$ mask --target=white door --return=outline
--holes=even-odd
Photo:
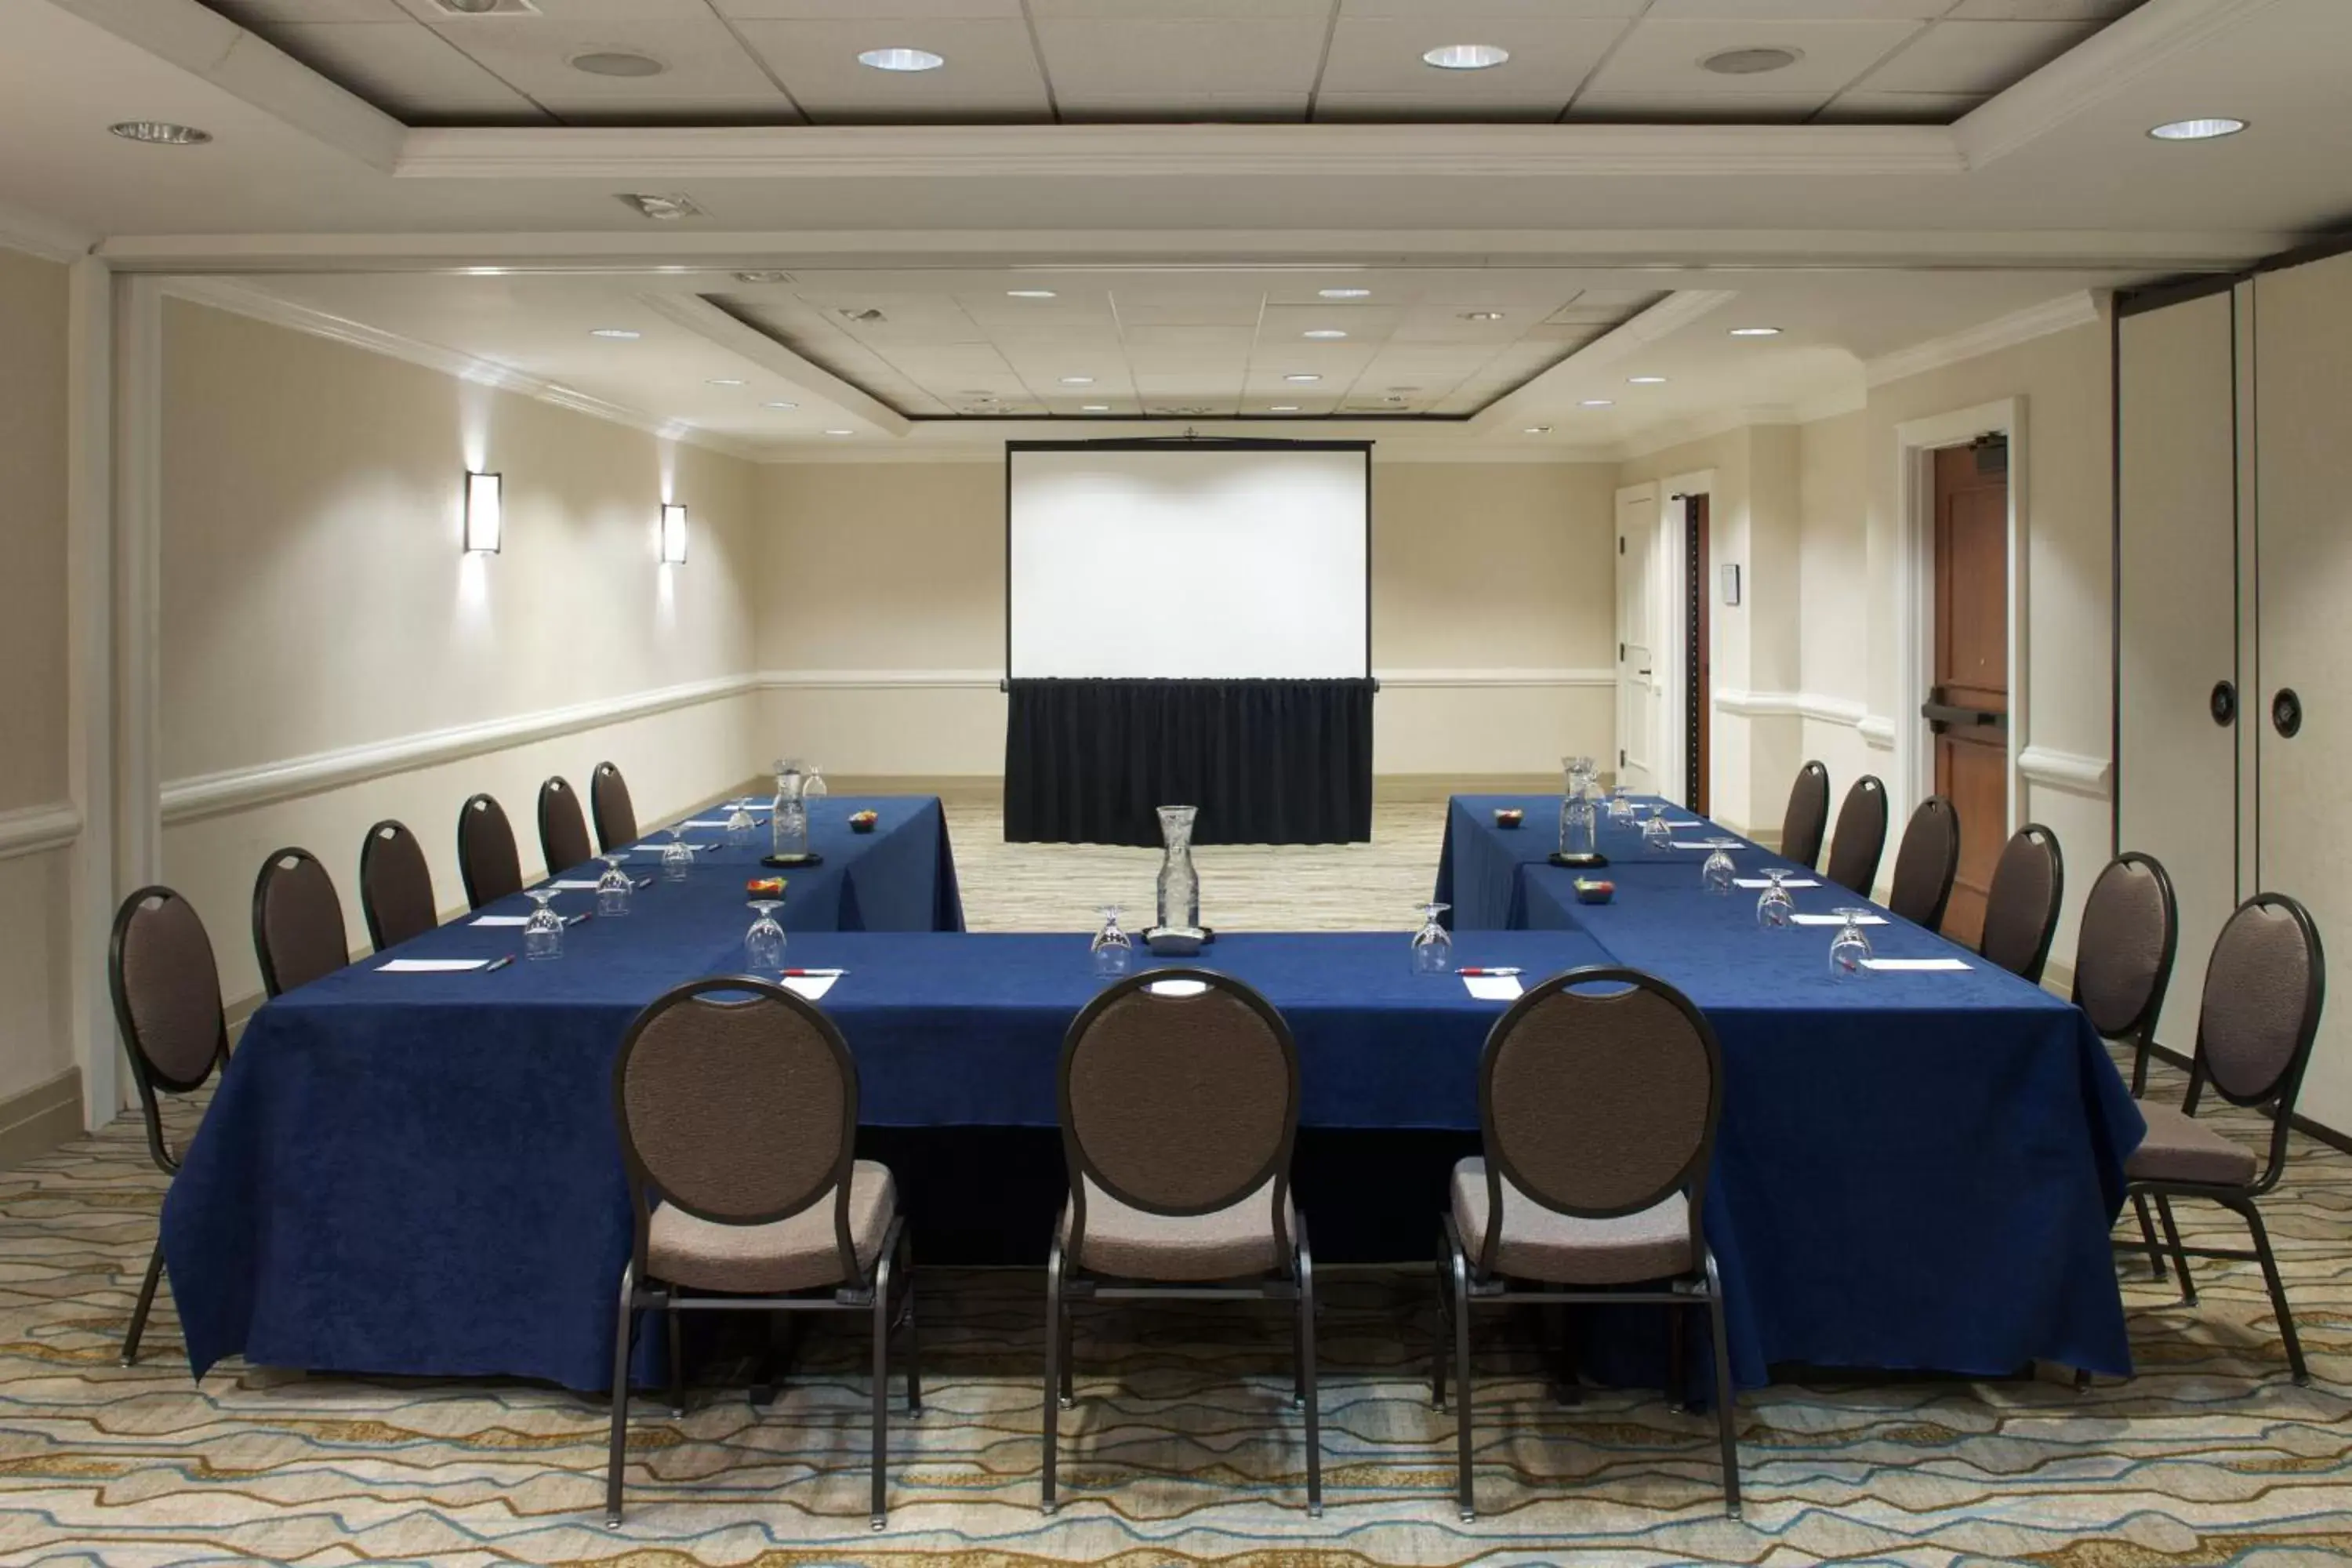
[[[1660,510],[1657,486],[1652,483],[1619,492],[1617,500],[1618,738],[1617,781],[1638,792],[1654,794],[1672,769],[1658,755],[1661,692],[1656,641],[1659,635],[1656,594]]]

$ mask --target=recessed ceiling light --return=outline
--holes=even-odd
[[[874,69],[894,72],[923,72],[940,68],[946,63],[943,57],[934,52],[916,47],[894,47],[862,51],[857,57],[859,63]]]
[[[853,430],[845,428],[827,428],[824,433],[829,437],[849,437],[855,434]]]
[[[747,384],[746,381],[740,378],[723,377],[719,378],[709,378],[706,384],[716,386],[739,387]]]
[[[1541,436],[1550,433],[1552,427],[1549,426],[1536,426],[1524,427],[1522,433],[1530,436]]]
[[[1713,73],[1738,76],[1759,74],[1783,69],[1798,62],[1802,57],[1802,51],[1795,48],[1778,47],[1732,48],[1709,55],[1699,61],[1702,68]]]
[[[1422,58],[1426,64],[1442,69],[1457,70],[1473,70],[1495,68],[1510,59],[1509,52],[1501,47],[1486,44],[1455,44],[1433,48],[1424,52]]]
[[[791,273],[780,270],[746,270],[734,272],[735,280],[747,284],[763,285],[788,282],[792,280]]]
[[[1367,298],[1371,292],[1368,288],[1355,287],[1332,287],[1318,289],[1318,297],[1333,300]]]
[[[1613,400],[1598,398],[1580,400],[1580,406],[1589,408],[1602,408],[1613,406]]]
[[[1781,329],[1775,327],[1754,326],[1731,329],[1728,334],[1735,337],[1752,338],[1760,338],[1780,335]]]
[[[1018,299],[1042,300],[1057,298],[1055,290],[1042,289],[1017,289],[1006,290],[1007,297]]]
[[[1295,384],[1311,384],[1318,382],[1321,378],[1320,374],[1306,373],[1293,373],[1286,374],[1283,378],[1286,382]]]
[[[1664,384],[1668,379],[1661,375],[1635,375],[1628,378],[1629,384],[1644,385]]]
[[[645,79],[663,74],[667,68],[665,63],[648,55],[628,50],[590,50],[571,57],[568,62],[572,68],[584,73],[620,79]]]
[[[144,143],[168,145],[201,145],[214,140],[209,132],[191,126],[158,121],[130,121],[112,124],[109,128],[112,135]]]
[[[1059,378],[1060,384],[1066,385],[1089,385],[1094,384],[1095,378],[1089,375],[1066,375]]]
[[[1081,405],[1081,411],[1090,413],[1109,411],[1109,405]]]
[[[1349,334],[1343,330],[1328,328],[1306,330],[1301,335],[1307,340],[1326,341],[1345,339]]]
[[[631,329],[614,327],[604,327],[591,330],[590,335],[602,339],[623,341],[635,341],[642,336],[640,331]]]
[[[1504,319],[1504,312],[1497,310],[1472,310],[1460,313],[1460,319],[1471,321],[1485,322],[1499,321]]]
[[[780,400],[771,400],[763,403],[763,406],[771,409],[787,411],[797,409],[799,405],[794,402]]]
[[[2246,129],[2248,123],[2242,120],[2225,117],[2190,119],[2168,122],[2153,127],[2148,133],[2153,138],[2165,141],[2195,141],[2214,139],[2237,133]]]
[[[1291,413],[1299,411],[1301,405],[1270,405],[1269,411],[1275,413]]]

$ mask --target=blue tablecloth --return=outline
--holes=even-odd
[[[608,1071],[622,1033],[639,1008],[675,983],[743,967],[746,891],[762,847],[710,848],[682,884],[660,880],[656,855],[633,852],[624,863],[655,879],[624,919],[594,918],[568,929],[560,960],[457,973],[379,973],[383,958],[491,957],[518,951],[520,931],[459,921],[278,998],[254,1015],[164,1201],[162,1232],[173,1294],[196,1369],[240,1350],[257,1363],[356,1371],[534,1374],[593,1387],[594,1343],[606,1331],[572,1321],[590,1292],[611,1295],[626,1247],[621,1173],[611,1125]],[[819,930],[961,931],[961,912],[942,814],[935,798],[826,799],[813,811],[812,843],[824,863],[787,873],[788,963],[810,963]],[[852,834],[847,816],[868,806],[881,816],[875,833]],[[559,894],[556,907],[572,913],[593,906],[588,891]],[[520,915],[530,904],[519,895],[480,912]],[[688,842],[717,845],[721,832],[688,828]]]
[[[1588,935],[1616,961],[1656,974],[1683,989],[1709,1016],[1724,1048],[1727,1095],[1706,1222],[1731,1289],[1747,1361],[1998,1373],[2039,1358],[2121,1375],[2130,1365],[2108,1235],[2122,1197],[2121,1165],[2146,1127],[2096,1035],[2078,1009],[1891,913],[1865,930],[1880,957],[1964,957],[1973,967],[1960,973],[1882,973],[1840,983],[1827,968],[1832,928],[1759,929],[1754,889],[1706,893],[1699,849],[1643,850],[1634,829],[1602,825],[1607,868],[1584,874],[1547,864],[1557,841],[1558,797],[1461,796],[1452,802],[1437,892],[1465,933],[1492,927],[1558,930]],[[1828,883],[1794,891],[1798,910],[1815,914],[1867,901]],[[1776,867],[1814,876],[1742,838],[1733,858],[1742,878]],[[1611,904],[1579,904],[1571,885],[1580,874],[1615,882]],[[1738,837],[1674,808],[1681,842]],[[1525,809],[1521,829],[1495,827],[1496,806]]]

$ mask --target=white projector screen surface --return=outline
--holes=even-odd
[[[1369,452],[1363,448],[1038,447],[1008,448],[1008,671],[1013,678],[1364,679],[1369,673]]]

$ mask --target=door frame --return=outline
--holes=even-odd
[[[1661,715],[1659,749],[1673,759],[1672,789],[1660,792],[1676,805],[1692,806],[1685,784],[1685,767],[1693,720],[1688,701],[1690,674],[1685,653],[1689,631],[1686,595],[1691,588],[1687,511],[1689,497],[1709,497],[1710,530],[1714,524],[1711,498],[1716,487],[1716,469],[1708,468],[1669,475],[1659,483],[1661,583],[1654,584],[1654,599],[1672,634],[1662,661],[1668,679]],[[1673,526],[1667,525],[1666,508],[1674,508]],[[1700,594],[1712,592],[1709,584],[1697,584]],[[1713,796],[1710,757],[1709,798]],[[1710,663],[1714,628],[1710,624]]]
[[[1683,773],[1686,730],[1681,583],[1685,571],[1685,542],[1678,504],[1670,527],[1667,508],[1682,489],[1705,490],[1712,484],[1712,471],[1619,487],[1612,500],[1612,536],[1615,538],[1627,502],[1647,503],[1654,546],[1646,584],[1649,614],[1653,714],[1652,755],[1647,762],[1652,792],[1673,804],[1685,805]],[[1622,658],[1616,665],[1620,719],[1625,714],[1626,669]],[[1613,641],[1622,644],[1624,627],[1620,622]],[[1622,751],[1626,737],[1620,733],[1617,743]]]
[[[2019,826],[2022,791],[2019,760],[2025,747],[2030,691],[2027,673],[2027,438],[2024,397],[2014,396],[1899,424],[1894,429],[1899,490],[1895,647],[1898,687],[1894,716],[1895,793],[1906,815],[1934,792],[1934,732],[1918,711],[1934,670],[1936,534],[1934,454],[1994,433],[2007,440],[2009,465],[2006,490],[2007,641],[2010,696],[2004,773],[2007,819],[2001,827],[2004,841]]]

